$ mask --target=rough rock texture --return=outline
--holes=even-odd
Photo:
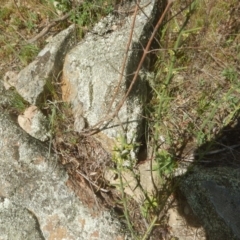
[[[107,115],[112,114],[123,97],[127,90],[142,55],[142,50],[146,43],[151,32],[150,27],[156,16],[157,9],[153,0],[148,6],[149,0],[142,0],[140,4],[143,7],[144,13],[139,10],[136,19],[135,26],[133,32],[133,39],[127,57],[127,62],[124,71],[123,81],[119,84],[119,79],[132,24],[133,15],[129,14],[124,20],[112,15],[109,15],[97,24],[91,32],[87,34],[84,40],[71,50],[67,55],[64,63],[63,74],[63,100],[72,102],[75,118],[75,130],[81,132],[84,128],[93,126],[101,120]],[[139,78],[126,102],[119,112],[118,117],[113,120],[103,132],[110,138],[115,138],[124,132],[127,134],[128,141],[138,138],[141,130],[142,116],[142,104],[146,99],[146,81],[145,74],[140,74]],[[111,107],[111,101],[115,95],[115,100]]]
[[[64,169],[58,165],[57,159],[53,156],[49,157],[48,147],[25,133],[4,113],[0,113],[0,212],[0,238],[5,240],[20,239],[50,239],[48,240],[59,239],[82,239],[110,239],[123,239],[119,233],[120,225],[115,219],[114,221],[108,212],[99,212],[96,208],[96,216],[91,215],[88,209],[82,205],[71,190],[67,188],[66,183],[68,177]]]
[[[213,240],[226,239],[240,239],[240,195],[239,191],[240,187],[240,168],[222,167],[215,167],[206,169],[197,168],[182,178],[180,185],[180,189],[186,198],[194,213],[201,221],[209,236],[209,239]]]
[[[25,110],[24,113],[18,116],[18,122],[21,128],[27,132],[29,134],[35,138],[41,141],[46,141],[50,138],[49,124],[47,119],[37,107],[32,105]]]
[[[54,77],[56,79],[59,75],[59,73],[62,69],[63,62],[66,52],[72,47],[73,43],[74,29],[73,25],[67,29],[61,32],[51,39],[51,41],[47,44],[43,50],[41,50],[36,59],[25,68],[19,72],[16,80],[14,82],[11,78],[11,85],[13,85],[21,96],[27,101],[35,106],[41,99],[41,95],[44,91],[47,80],[51,81]]]
[[[12,71],[9,71],[5,73],[4,78],[4,86],[6,90],[10,89],[10,88],[15,86],[17,83],[17,79],[18,75],[17,73]]]

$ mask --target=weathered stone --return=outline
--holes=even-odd
[[[6,90],[7,90],[16,85],[17,81],[17,76],[18,76],[16,72],[10,71],[9,71],[5,73],[4,77],[3,81],[4,79],[4,86]]]
[[[8,106],[9,104],[9,100],[6,96],[6,89],[4,85],[4,81],[1,81],[0,79],[0,111],[2,110],[3,106]]]
[[[0,112],[0,218],[0,228],[1,236],[5,239],[47,239],[51,240],[56,239],[88,239],[123,239],[120,233],[120,225],[118,221],[113,219],[109,213],[104,211],[100,212],[96,210],[96,216],[91,215],[87,207],[83,206],[75,195],[66,185],[68,176],[63,168],[58,163],[57,158],[53,155],[49,156],[49,147],[28,135],[6,115]]]
[[[11,202],[10,202],[8,198],[2,198],[0,204],[0,225],[1,239],[30,239],[43,240],[45,239],[42,234],[41,230],[39,227],[39,223],[35,216],[32,213],[32,212],[27,209],[23,207],[16,206]]]
[[[195,168],[180,180],[180,189],[186,198],[194,213],[201,221],[209,236],[209,239],[213,240],[226,239],[240,239],[240,195],[239,191],[240,187],[240,168],[224,167],[216,167],[208,169],[200,168]]]
[[[152,172],[152,177],[151,174],[151,166],[150,168],[151,161],[145,161],[145,162],[137,166],[138,167],[134,170],[135,172],[135,177],[133,171],[128,169],[127,168],[122,171],[122,179],[124,188],[124,192],[129,195],[140,204],[142,204],[144,200],[144,194],[142,190],[150,196],[153,196],[155,190],[152,179],[153,176],[154,184],[159,188],[161,183],[160,179],[159,174],[155,171]],[[116,177],[116,172],[110,169],[107,169],[109,170],[105,172],[104,176],[107,181],[109,181],[110,184],[114,186],[119,186],[120,182],[120,179]],[[140,189],[139,184],[139,183],[136,178],[136,176],[139,176],[141,187]]]
[[[136,19],[133,31],[133,36],[129,51],[128,50],[126,65],[124,69],[124,74],[121,84],[119,81],[122,66],[124,61],[126,48],[131,30],[133,18],[133,15],[129,15],[126,19],[121,19],[113,15],[109,15],[97,24],[90,33],[88,33],[84,40],[71,50],[67,55],[64,63],[63,74],[63,100],[71,102],[73,106],[75,118],[75,130],[80,132],[86,127],[91,127],[107,116],[112,115],[123,98],[130,84],[143,52],[143,48],[146,44],[151,33],[150,28],[152,23],[156,17],[156,10],[155,1],[151,1],[150,5],[148,0],[143,0],[140,5],[143,6],[143,12],[139,9]],[[139,74],[138,79],[128,98],[114,119],[103,132],[108,138],[113,139],[120,135],[126,133],[128,142],[136,140],[141,132],[142,123],[143,103],[146,99],[146,93],[147,87],[145,74]],[[112,100],[115,96],[115,99],[111,105]]]
[[[73,45],[74,30],[74,26],[72,24],[69,28],[61,32],[51,39],[51,41],[47,44],[43,50],[41,50],[36,59],[25,68],[18,73],[17,81],[14,86],[18,92],[25,100],[34,105],[37,105],[38,101],[40,101],[46,85],[46,82],[58,77],[60,72],[62,69],[63,61],[66,53]]]
[[[18,116],[18,122],[21,128],[27,132],[29,134],[35,138],[40,140],[41,141],[46,141],[49,139],[50,135],[49,127],[49,123],[46,117],[42,113],[36,106],[31,106],[25,110],[23,114]]]

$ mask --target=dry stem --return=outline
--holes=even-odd
[[[154,29],[145,49],[144,50],[142,57],[138,65],[138,66],[131,83],[126,93],[121,101],[118,105],[114,113],[109,115],[105,117],[86,132],[84,133],[82,134],[91,135],[95,134],[101,131],[100,127],[103,123],[105,126],[115,117],[116,117],[121,108],[129,95],[137,79],[145,59],[148,53],[152,43],[162,23],[164,18],[169,10],[174,0],[169,0],[167,5],[163,13],[160,17],[159,20],[154,28]],[[126,49],[129,50],[129,47],[132,39],[133,31],[134,29],[136,16],[139,8],[139,4],[136,4],[136,5],[133,17],[129,39]],[[118,90],[121,83],[126,62],[127,57],[127,53],[122,64],[121,74],[117,88],[117,90]],[[110,105],[110,109],[114,100],[116,96],[117,91],[116,91]],[[102,129],[104,128],[103,126]]]

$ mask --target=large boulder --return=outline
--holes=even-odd
[[[46,88],[47,81],[52,81],[53,78],[57,79],[62,69],[64,57],[68,50],[73,46],[74,42],[74,25],[71,25],[70,27],[61,32],[51,39],[47,45],[41,50],[35,60],[22,70],[14,77],[10,76],[4,77],[7,82],[9,77],[9,85],[15,87],[18,92],[25,100],[34,105],[39,104],[42,100],[43,94]]]
[[[1,148],[0,155],[0,228],[1,238],[6,239],[52,239],[77,239],[81,240],[98,239],[123,239],[123,234],[120,233],[121,226],[118,221],[113,219],[109,212],[96,210],[94,214],[80,202],[73,192],[65,185],[68,179],[65,169],[59,165],[56,155],[50,154],[48,145],[45,145],[27,134],[11,120],[7,114],[0,113],[0,144]]]
[[[141,0],[142,10],[138,10],[134,26],[132,26],[133,18],[133,12],[124,11],[128,16],[124,18],[120,18],[115,15],[109,15],[98,23],[86,36],[83,40],[66,55],[63,70],[63,100],[72,102],[75,120],[75,131],[82,132],[86,126],[90,128],[100,121],[104,123],[109,121],[104,121],[116,111],[117,107],[122,100],[128,89],[143,53],[143,48],[145,47],[151,33],[154,20],[158,17],[157,12],[156,1]],[[120,135],[126,135],[128,142],[134,141],[139,138],[142,128],[142,122],[143,104],[146,100],[147,91],[146,76],[143,68],[134,87],[129,96],[118,113],[102,132],[106,138],[106,142],[110,139],[114,139]],[[127,54],[126,50],[131,30],[133,34],[131,43]],[[121,81],[119,81],[125,56],[126,58],[126,63]],[[147,69],[147,63],[143,66]],[[101,123],[100,128],[105,125]]]
[[[232,240],[236,239],[240,239],[240,194],[239,190],[240,186],[240,168],[224,167],[201,168],[199,167],[194,169],[181,179],[180,184],[180,189],[186,198],[194,213],[200,220],[203,226],[206,230],[210,240],[230,239]]]

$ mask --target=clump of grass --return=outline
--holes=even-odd
[[[123,210],[124,216],[126,220],[127,226],[133,238],[136,238],[136,233],[132,224],[130,217],[130,213],[128,207],[128,200],[129,196],[125,193],[125,182],[123,178],[123,174],[126,169],[132,169],[134,162],[133,164],[133,159],[130,159],[130,152],[134,150],[134,145],[130,144],[127,143],[125,137],[121,137],[119,142],[119,146],[114,147],[114,153],[112,159],[116,166],[114,170],[118,176],[119,180],[118,190],[120,191],[121,195],[121,202],[123,206]]]
[[[31,35],[31,34],[35,34],[37,25],[40,23],[41,19],[39,16],[33,14],[27,6],[21,5],[17,6],[12,3],[9,7],[3,6],[5,5],[0,6],[0,27],[2,33],[0,39],[0,56],[2,60],[5,64],[6,68],[10,68],[11,64],[10,63],[17,60],[20,61],[19,68],[21,68],[21,63],[24,67],[34,58],[39,50],[38,44],[29,44],[26,42]],[[38,8],[41,9],[41,7]]]
[[[115,166],[113,170],[116,175],[118,179],[117,184],[115,184],[116,189],[120,192],[120,198],[121,200],[117,203],[123,205],[123,212],[128,229],[131,234],[132,238],[137,239],[147,239],[151,234],[152,230],[156,227],[159,222],[159,213],[164,209],[165,205],[161,202],[164,198],[165,202],[169,195],[164,192],[162,187],[155,189],[156,191],[151,193],[146,191],[142,185],[141,181],[141,177],[136,168],[136,159],[132,159],[130,152],[136,150],[137,144],[135,143],[127,143],[126,139],[123,135],[122,137],[120,137],[118,142],[114,149],[112,160]],[[161,177],[161,182],[165,183],[166,175],[171,174],[174,168],[174,164],[169,153],[166,151],[161,151],[156,157],[156,164],[153,166],[152,171],[157,171]],[[136,200],[133,200],[134,196],[129,196],[125,191],[126,188],[132,189],[133,194],[136,189],[141,192],[142,204],[137,204],[139,209],[138,218],[134,217],[134,213],[129,208],[130,202]],[[131,183],[127,181],[126,175],[128,175]]]
[[[153,119],[157,119],[157,123],[151,123],[156,141],[162,135],[166,139],[165,141],[171,150],[174,148],[175,154],[188,142],[195,142],[196,147],[213,138],[216,133],[216,129],[221,130],[226,122],[222,121],[236,111],[236,105],[232,107],[231,102],[233,98],[236,100],[238,86],[236,80],[239,74],[235,69],[235,62],[225,62],[222,53],[223,49],[219,46],[213,47],[215,37],[212,30],[216,30],[216,24],[215,19],[222,3],[212,0],[210,4],[211,8],[209,13],[200,5],[200,1],[195,0],[186,10],[182,12],[164,27],[168,29],[162,32],[162,39],[163,47],[166,46],[164,53],[160,51],[159,58],[156,64],[157,74],[153,87],[154,97],[151,103],[154,110]],[[232,3],[225,3],[225,7],[229,8]],[[199,19],[204,19],[209,21],[199,23]],[[210,63],[215,67],[212,71],[209,67]],[[221,20],[227,20],[226,15]],[[202,32],[208,33],[203,37]],[[222,115],[225,110],[225,116]],[[219,118],[221,114],[221,120]]]
[[[65,14],[70,12],[71,13],[70,17],[70,21],[77,24],[78,36],[81,39],[84,35],[87,30],[88,30],[97,22],[103,17],[112,12],[114,8],[114,4],[115,4],[113,0],[101,0],[95,1],[97,0],[84,1],[79,4],[77,2],[66,0],[60,0],[56,1],[52,0],[50,2],[52,7],[55,6],[55,8],[58,13]]]
[[[12,89],[10,95],[10,107],[12,111],[13,111],[17,114],[22,114],[24,111],[29,105],[29,103],[25,100],[24,99],[15,89]]]
[[[13,10],[10,8],[6,7],[2,7],[0,10],[0,22],[3,23],[1,22],[5,21],[9,19],[11,14],[12,14]]]
[[[239,75],[235,68],[229,67],[231,68],[226,68],[222,71],[222,75],[226,78],[226,80],[230,81],[233,84],[237,84]]]
[[[191,145],[191,153],[204,144],[209,143],[209,145],[205,147],[208,152],[213,146],[211,140],[226,126],[234,121],[240,110],[240,90],[238,80],[240,75],[237,69],[237,63],[232,50],[236,48],[234,40],[230,45],[226,46],[225,42],[227,39],[218,37],[220,10],[223,4],[226,9],[230,9],[237,1],[224,2],[211,0],[207,11],[200,0],[194,0],[187,6],[180,6],[180,3],[175,2],[171,13],[177,15],[169,20],[161,31],[160,43],[161,47],[159,51],[158,59],[155,65],[155,77],[149,81],[152,91],[153,96],[150,103],[146,108],[149,115],[148,127],[149,125],[148,133],[150,137],[148,144],[152,150],[151,156],[155,159],[157,165],[153,166],[152,171],[157,171],[162,180],[162,189],[157,189],[162,195],[156,192],[153,198],[154,207],[152,210],[146,203],[144,214],[154,211],[161,211],[166,203],[168,198],[174,190],[175,186],[171,186],[171,179],[176,168],[189,152],[189,148]],[[226,15],[220,18],[222,22],[228,22],[228,16]],[[152,221],[154,221],[154,214],[152,214]],[[180,7],[185,10],[179,11]],[[201,156],[204,156],[204,151]]]
[[[23,65],[25,66],[31,62],[34,57],[36,57],[37,53],[39,52],[39,48],[36,45],[32,44],[25,44],[27,45],[23,45],[20,49],[19,54],[19,58]]]

